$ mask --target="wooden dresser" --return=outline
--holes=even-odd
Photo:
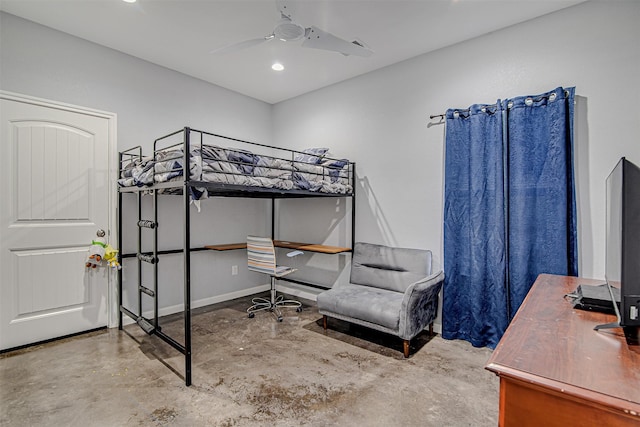
[[[593,326],[614,321],[616,316],[573,309],[569,299],[563,295],[573,292],[579,284],[599,285],[602,281],[544,274],[539,276],[485,367],[500,376],[499,426],[531,426],[599,426],[640,426],[640,346],[628,341],[620,328],[594,331]]]

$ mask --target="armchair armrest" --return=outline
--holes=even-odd
[[[438,305],[438,293],[440,292],[444,278],[444,271],[438,271],[410,285],[405,292],[401,307],[399,323],[399,334],[400,338],[407,340],[411,339],[421,331],[436,318]]]

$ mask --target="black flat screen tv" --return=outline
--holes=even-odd
[[[635,330],[640,326],[640,168],[623,157],[616,165],[606,180],[606,255],[605,276],[608,286],[618,288],[620,292],[620,306],[614,303],[618,317],[618,326]]]

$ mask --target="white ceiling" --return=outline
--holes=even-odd
[[[580,3],[584,0],[300,0],[288,2],[295,12],[294,20],[306,28],[313,25],[350,41],[356,38],[363,41],[375,52],[373,56],[366,58],[301,47],[299,42],[284,42],[275,40],[242,50],[222,55],[210,54],[212,50],[234,43],[264,36],[271,33],[280,16],[274,0],[140,0],[132,4],[117,0],[0,0],[1,10],[241,93],[269,103],[276,103],[379,68]],[[269,67],[277,60],[287,68],[277,73]]]

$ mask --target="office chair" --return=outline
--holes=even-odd
[[[282,295],[276,295],[275,283],[277,278],[283,277],[297,270],[290,267],[277,265],[274,245],[272,240],[268,238],[252,236],[247,236],[247,244],[248,270],[268,274],[271,280],[270,299],[258,297],[252,299],[252,306],[247,309],[248,317],[253,318],[256,312],[263,311],[271,311],[279,322],[282,322],[283,318],[280,308],[296,308],[297,313],[302,311],[302,306],[300,302],[293,300],[285,300]],[[295,251],[289,254],[294,256],[302,254],[300,251]]]

